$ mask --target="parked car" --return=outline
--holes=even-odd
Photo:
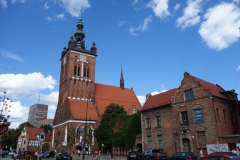
[[[171,155],[171,159],[170,157],[169,160],[198,160],[197,156],[193,153],[191,152],[179,152],[175,153],[172,157]]]
[[[135,151],[130,151],[132,152],[129,152],[127,156],[127,160],[140,160],[141,158],[141,154],[139,152]]]
[[[211,154],[207,156],[205,156],[201,159],[203,160],[240,160],[240,157],[232,154]]]
[[[53,151],[47,151],[43,153],[42,158],[48,158],[53,157],[54,159],[55,155],[55,152]]]
[[[141,158],[144,160],[151,160],[149,159],[154,160],[165,160],[167,157],[167,153],[165,152],[160,152],[160,149],[147,149],[143,154],[142,152]]]
[[[215,153],[211,153],[210,155],[217,154],[225,154],[236,155],[236,156],[238,155],[231,152],[213,152]]]
[[[58,153],[56,157],[56,160],[72,160],[72,156],[71,158],[70,154],[66,153]]]
[[[27,155],[34,155],[36,153],[33,151],[24,151],[24,153],[22,154]]]
[[[11,151],[7,154],[11,156],[15,154],[13,153],[17,153],[16,152],[15,150]]]

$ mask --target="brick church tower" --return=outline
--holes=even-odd
[[[68,48],[66,51],[66,47],[64,47],[62,52],[61,59],[61,69],[60,80],[59,97],[58,106],[60,106],[64,103],[67,98],[72,99],[82,100],[86,100],[87,98],[87,94],[89,91],[94,92],[95,80],[95,68],[96,52],[97,48],[95,47],[95,43],[94,41],[92,45],[91,51],[85,50],[85,43],[84,39],[86,34],[82,31],[84,26],[82,22],[82,18],[80,18],[78,23],[77,24],[77,30],[74,34],[75,40],[73,40],[73,36],[70,37],[70,40],[68,44]]]

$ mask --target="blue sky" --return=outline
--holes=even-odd
[[[239,29],[240,25],[240,0],[113,0],[107,0],[101,1],[89,0],[0,0],[0,94],[7,90],[7,95],[13,102],[11,103],[12,109],[10,113],[12,123],[11,127],[15,127],[20,123],[26,121],[28,116],[28,107],[38,102],[38,98],[40,94],[40,103],[49,104],[48,118],[54,118],[58,97],[60,70],[60,56],[65,43],[68,43],[71,34],[77,30],[76,25],[79,19],[81,6],[83,7],[82,17],[83,19],[86,45],[89,50],[95,37],[98,56],[96,62],[96,83],[119,86],[120,82],[121,62],[123,66],[123,72],[126,88],[133,88],[141,103],[143,103],[146,94],[151,93],[155,94],[167,90],[179,87],[185,71],[196,77],[221,86],[226,90],[234,89],[240,94],[240,61]]]

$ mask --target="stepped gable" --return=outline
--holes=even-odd
[[[133,90],[133,89],[124,88],[124,90],[119,87],[106,85],[100,84],[95,83],[95,91],[96,105],[98,106],[98,110],[101,115],[105,110],[106,106],[107,106],[114,102],[115,104],[119,104],[121,106],[125,105],[124,106],[124,108],[126,109],[127,113],[130,108],[132,111],[132,105],[135,105],[136,107],[136,111],[140,109],[141,107],[141,106]]]
[[[35,135],[39,135],[43,130],[44,129],[38,128],[27,127],[26,130],[29,137],[29,139],[36,140],[38,140],[37,136]]]
[[[71,116],[72,115],[74,119],[86,119],[86,115],[87,103],[86,101],[79,101],[73,100],[69,100],[71,112]],[[87,119],[90,120],[99,120],[93,103],[89,102],[88,101],[88,106]]]
[[[205,89],[209,89],[213,95],[221,98],[228,99],[228,98],[222,95],[221,92],[226,91],[224,90],[220,87],[218,86],[203,80],[196,77],[189,75],[193,78],[194,78],[195,81],[198,82],[203,86],[204,86]]]
[[[175,94],[177,90],[177,88],[173,89],[172,89],[168,91],[161,93],[158,94],[153,96],[150,96],[145,105],[143,106],[142,111],[149,109],[155,108],[161,106],[169,104],[171,104],[171,97],[175,96]]]

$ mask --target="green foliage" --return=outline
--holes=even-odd
[[[42,125],[39,127],[43,129],[45,133],[48,133],[48,131],[52,132],[52,127],[48,124],[44,124],[46,125]]]
[[[112,141],[114,137],[114,132],[113,130],[117,122],[121,119],[127,115],[127,112],[124,110],[125,109],[117,104],[111,103],[113,104],[108,105],[105,110],[101,117],[100,125],[95,129],[94,134],[94,135],[99,143],[101,144],[103,142],[107,148],[108,147],[111,146]]]
[[[54,145],[56,149],[60,144],[61,142],[60,138],[61,134],[61,133],[58,129],[57,127],[54,134]]]
[[[76,132],[75,134],[75,129],[72,125],[72,124],[71,122],[70,127],[68,123],[67,137],[67,146],[66,146],[68,150],[69,153],[69,149],[70,149],[74,146],[75,142],[75,138]]]

